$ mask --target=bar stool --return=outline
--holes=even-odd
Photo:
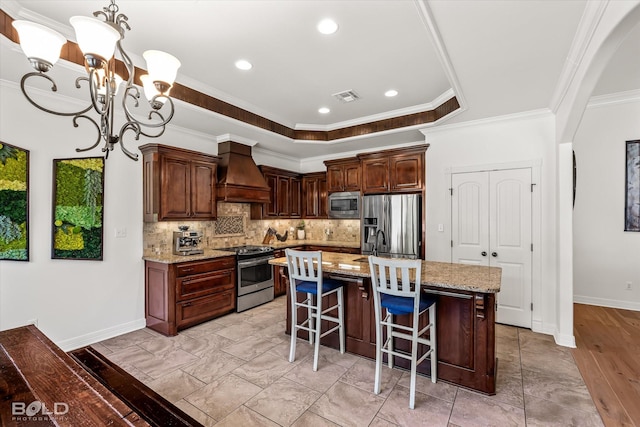
[[[420,288],[421,266],[421,260],[405,260],[381,258],[369,255],[369,262],[374,298],[374,307],[376,323],[376,363],[374,393],[379,394],[382,362],[382,353],[388,353],[388,365],[392,369],[394,355],[411,361],[410,399],[409,407],[414,410],[415,402],[415,390],[417,365],[430,355],[431,365],[431,381],[435,384],[437,377],[436,327],[436,302],[434,298],[421,292]],[[408,353],[394,349],[394,337],[410,341],[412,352]],[[411,326],[405,326],[394,322],[394,317],[399,315],[413,315]],[[423,328],[419,330],[419,322],[422,315],[428,311],[429,323]],[[427,345],[429,349],[418,358],[418,350],[419,344]],[[387,328],[386,338],[383,342],[383,326]],[[428,329],[429,333],[429,338],[422,337]],[[384,318],[382,314],[383,307],[385,311]]]
[[[317,371],[320,341],[321,338],[334,331],[339,329],[340,352],[345,353],[345,340],[343,287],[344,283],[340,281],[322,277],[322,251],[302,251],[286,249],[285,253],[287,261],[289,276],[291,303],[291,340],[289,361],[294,362],[295,356],[297,333],[299,329],[308,331],[310,344],[315,344],[313,370]],[[323,309],[323,298],[335,292],[337,296],[337,304]],[[308,318],[298,325],[297,320],[297,307],[306,307],[308,312]],[[321,334],[322,319],[338,324]],[[298,303],[297,298],[298,293],[306,294],[304,301]],[[325,313],[337,309],[338,318]]]

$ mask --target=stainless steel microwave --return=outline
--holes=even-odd
[[[352,219],[359,219],[360,217],[361,197],[359,192],[338,192],[330,194],[328,199],[329,211],[329,218]]]

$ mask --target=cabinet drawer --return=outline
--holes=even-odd
[[[235,268],[236,261],[235,256],[231,256],[227,257],[223,257],[212,260],[188,262],[189,263],[181,263],[176,266],[176,276],[179,277],[204,273],[230,268]]]
[[[179,303],[176,306],[176,322],[179,329],[199,323],[203,321],[217,317],[235,310],[236,302],[234,289],[216,293],[208,296]]]
[[[203,296],[211,293],[235,288],[235,271],[231,269],[216,271],[203,274],[184,277],[176,279],[176,293],[177,301]]]

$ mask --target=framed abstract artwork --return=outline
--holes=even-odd
[[[90,158],[53,159],[52,255],[52,259],[103,260],[103,214],[104,172],[105,162],[103,157],[94,157]]]
[[[29,151],[0,141],[0,260],[6,260],[29,261]]]
[[[640,232],[640,140],[634,140],[630,141],[626,141],[626,161],[625,184],[625,231],[629,231]]]

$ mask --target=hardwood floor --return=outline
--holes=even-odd
[[[640,312],[579,304],[574,304],[574,331],[577,348],[572,350],[574,358],[603,421],[606,426],[640,426],[640,353]]]

